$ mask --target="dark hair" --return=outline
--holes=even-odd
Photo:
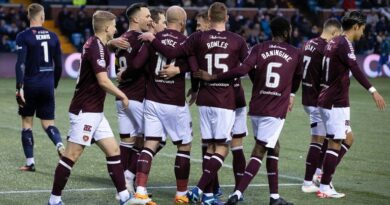
[[[163,11],[165,10],[159,9],[153,9],[151,10],[150,11],[152,20],[154,21],[152,22],[158,23],[159,19],[160,21],[160,15],[162,14],[163,16],[165,12]]]
[[[324,23],[323,28],[334,27],[340,29],[341,29],[342,26],[340,22],[335,18],[331,18],[327,19]]]
[[[201,11],[203,12],[198,12],[196,16],[196,19],[201,18],[207,21],[208,21],[208,12],[206,11]]]
[[[271,20],[270,25],[273,37],[286,37],[285,34],[287,33],[289,35],[291,27],[289,21],[282,17],[276,17]]]
[[[343,17],[341,21],[342,22],[342,26],[344,30],[348,30],[352,28],[355,24],[358,24],[358,26],[361,26],[365,24],[366,22],[366,15],[358,11],[348,11]]]
[[[133,3],[135,4],[131,4],[126,10],[126,15],[129,20],[130,20],[131,17],[139,11],[142,9],[140,8],[146,7],[146,8],[148,7],[147,4],[143,3]]]

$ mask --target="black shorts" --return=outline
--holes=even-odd
[[[23,116],[24,117],[31,116],[35,116],[34,115],[36,111],[36,117],[37,117],[44,120],[53,120],[55,117],[55,109],[54,88],[52,87],[47,88],[45,87],[33,87],[25,86],[24,89],[24,96],[26,103],[24,107],[23,108],[19,107],[19,115]]]

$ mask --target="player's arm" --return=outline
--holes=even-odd
[[[101,88],[106,91],[106,92],[119,98],[122,102],[124,108],[127,108],[128,106],[128,99],[126,95],[112,83],[112,82],[108,77],[107,72],[98,72],[100,73],[96,73],[96,77]]]
[[[59,80],[60,80],[63,68],[62,67],[62,55],[61,50],[60,43],[57,37],[56,41],[57,41],[53,57],[55,69],[54,70],[54,75],[55,79],[54,83],[55,88],[57,88]]]
[[[359,67],[357,63],[355,54],[354,53],[349,47],[348,45],[344,45],[340,50],[339,48],[339,54],[341,61],[345,63],[350,69],[352,73],[352,74],[359,83],[372,94],[373,99],[377,106],[379,110],[383,110],[386,106],[386,104],[383,98],[375,88],[371,84],[366,77]]]
[[[188,72],[192,72],[196,70],[198,68],[195,56],[191,56],[186,60],[185,60],[181,58],[177,59],[176,63],[175,65],[171,64],[165,65],[161,71],[159,71],[159,76],[166,79],[166,80],[171,78],[179,74],[185,73]]]
[[[16,80],[16,98],[18,105],[22,107],[26,104],[25,103],[23,88],[24,78],[25,68],[25,64],[27,53],[27,46],[24,42],[21,36],[22,35],[18,35],[16,39],[17,49],[17,61],[15,66]]]
[[[197,40],[197,35],[192,34],[187,40],[182,43],[178,44],[175,48],[168,46],[164,45],[159,38],[159,36],[154,36],[153,34],[149,33],[145,33],[141,35],[140,34],[140,39],[151,42],[151,45],[159,52],[164,56],[167,58],[173,59],[185,56],[188,55],[186,56],[194,55],[190,53],[193,49],[193,42]]]
[[[110,51],[113,52],[117,49],[123,49],[125,50],[129,48],[130,46],[130,44],[126,38],[122,37],[117,37],[119,38],[115,38],[109,41],[108,40],[107,46]]]
[[[303,69],[302,65],[303,61],[302,62],[303,56],[301,52],[298,58],[298,62],[296,67],[295,70],[292,82],[290,97],[290,99],[288,109],[289,112],[293,110],[292,109],[294,104],[295,95],[299,88],[301,83],[303,73]]]
[[[207,81],[222,80],[224,80],[236,78],[243,76],[247,74],[253,69],[254,69],[257,62],[257,55],[259,46],[255,46],[249,55],[240,66],[234,68],[228,71],[223,73],[210,75],[210,74],[203,70],[200,70],[194,73],[194,77],[197,78]]]

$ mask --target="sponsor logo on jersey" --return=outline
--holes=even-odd
[[[91,130],[92,126],[90,125],[84,125],[84,129],[83,130],[87,132],[91,132]]]

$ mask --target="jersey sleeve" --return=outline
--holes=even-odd
[[[348,66],[356,80],[367,90],[372,87],[371,83],[368,80],[364,74],[359,67],[356,60],[356,56],[353,50],[352,44],[346,41],[342,44],[338,50],[338,54],[340,57],[341,62]]]
[[[240,44],[242,44],[240,50],[240,54],[239,58],[242,63],[245,59],[246,59],[249,54],[248,53],[249,50],[247,45],[245,41],[243,40],[245,39],[242,39],[242,43]]]
[[[156,37],[152,42],[152,46],[159,52],[164,56],[168,58],[173,59],[185,56],[189,56],[194,55],[193,50],[195,50],[194,46],[197,41],[196,37],[199,35],[194,35],[200,32],[198,32],[192,35],[183,42],[178,45],[178,46],[174,48],[169,46],[165,46],[161,41],[159,38],[159,35],[156,35]]]
[[[56,38],[56,44],[53,56],[54,63],[55,69],[54,73],[55,79],[55,88],[57,88],[58,84],[59,81],[62,73],[63,68],[62,67],[62,56],[60,43],[56,35],[55,40]]]
[[[18,34],[16,40],[17,57],[17,61],[15,66],[16,80],[16,88],[18,89],[22,87],[24,79],[25,68],[25,64],[27,53],[27,46],[22,36],[23,35]]]
[[[93,46],[91,46],[88,50],[88,60],[90,61],[92,68],[95,73],[96,74],[102,72],[107,72],[106,65],[107,67],[107,63],[104,57],[104,49],[102,45],[100,46],[97,44],[100,42],[95,42]]]
[[[231,79],[235,78],[240,77],[250,72],[255,67],[257,63],[257,59],[259,48],[259,46],[255,46],[251,51],[250,53],[241,65],[230,70],[224,73],[221,73],[217,75],[217,80],[222,80]]]

